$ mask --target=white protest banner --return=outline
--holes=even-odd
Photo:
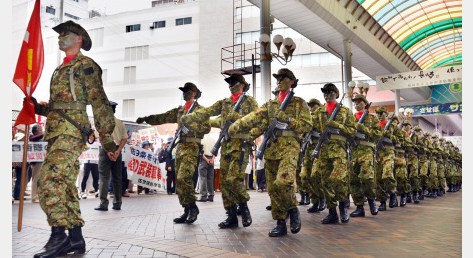
[[[150,151],[136,146],[129,146],[130,150],[131,157],[127,164],[127,168],[129,175],[132,174],[129,178],[132,182],[136,184],[147,188],[161,191],[165,191],[165,182],[163,176],[162,171],[164,171],[160,165],[157,156]]]
[[[46,150],[47,142],[28,142],[27,162],[43,162],[46,154]],[[23,148],[24,142],[18,142],[14,141],[13,143],[12,141],[12,162],[22,162],[23,158]]]
[[[387,90],[404,89],[409,88],[430,86],[442,84],[455,83],[462,82],[462,66],[447,66],[443,67],[439,67],[431,69],[422,70],[418,71],[413,71],[388,75],[376,76],[377,91]]]
[[[87,144],[88,148],[87,150],[83,151],[79,158],[79,161],[82,162],[86,162],[89,160],[99,161],[99,150],[100,144],[96,141],[92,144]]]
[[[159,133],[155,127],[151,127],[147,128],[138,130],[139,135],[140,139],[140,142],[148,141],[151,143],[156,143],[156,139],[159,139],[160,137]]]

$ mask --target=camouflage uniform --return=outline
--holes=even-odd
[[[318,212],[324,210],[326,206],[325,198],[321,188],[321,174],[320,172],[312,169],[314,162],[314,157],[311,155],[319,140],[313,137],[312,137],[303,158],[301,172],[299,177],[298,186],[300,185],[302,190],[309,193],[310,198],[313,204],[314,205],[306,210],[309,212]],[[312,122],[317,118],[313,115],[316,109],[323,105],[316,99],[309,100],[309,104]],[[315,133],[321,133],[319,132],[314,132]]]
[[[224,208],[228,211],[239,204],[248,202],[250,198],[246,190],[244,183],[245,169],[249,161],[249,156],[251,152],[252,140],[254,140],[249,133],[244,133],[235,135],[228,140],[222,139],[220,165],[220,179],[222,196]],[[182,122],[191,130],[202,121],[206,121],[213,116],[220,116],[219,123],[216,127],[223,128],[227,122],[236,120],[244,116],[257,109],[258,105],[255,99],[251,96],[245,95],[242,104],[241,102],[239,113],[233,112],[233,107],[236,105],[231,98],[225,98],[216,102],[210,106],[199,110],[182,118]],[[237,77],[244,81],[243,76],[235,75],[226,79]],[[237,83],[237,80],[230,83]],[[248,91],[249,85],[246,88]]]
[[[360,122],[356,123],[357,132],[365,135],[365,140],[357,140],[355,137],[356,146],[351,146],[350,149],[352,156],[350,167],[350,178],[351,192],[354,203],[357,207],[362,215],[364,217],[364,210],[361,212],[364,202],[365,197],[371,202],[370,205],[374,206],[374,200],[376,196],[376,187],[374,167],[374,152],[377,141],[380,139],[382,133],[378,118],[373,114],[367,114],[366,120],[360,124]],[[369,103],[363,95],[358,95],[353,98],[353,102],[357,99],[362,99],[366,106]],[[372,211],[373,215],[377,215],[377,210],[373,206]],[[354,217],[353,212],[350,216]]]
[[[438,137],[435,133],[430,137],[431,139],[429,145],[429,149],[430,153],[429,158],[430,159],[429,172],[428,188],[429,194],[426,196],[436,198],[439,184],[438,177],[438,168],[437,157],[439,152],[438,143]]]
[[[75,185],[79,171],[79,156],[86,148],[81,132],[72,124],[63,118],[56,110],[62,110],[82,127],[91,128],[85,105],[92,105],[95,125],[100,137],[101,142],[107,152],[113,152],[117,148],[110,136],[115,126],[114,115],[102,85],[101,75],[103,70],[90,58],[79,52],[70,63],[60,65],[54,72],[51,80],[49,104],[38,104],[36,113],[47,117],[46,130],[44,140],[48,142],[47,152],[38,181],[38,191],[41,208],[46,213],[49,225],[56,227],[62,226],[68,228],[85,225],[80,212],[77,190]]]
[[[355,120],[353,114],[349,108],[342,106],[335,119],[328,124],[327,123],[331,115],[327,109],[326,105],[319,107],[314,113],[313,129],[323,133],[327,126],[340,130],[340,135],[333,133],[330,137],[330,141],[324,143],[321,147],[319,157],[314,160],[314,164],[312,168],[312,174],[321,173],[321,187],[326,199],[329,216],[322,221],[322,223],[333,223],[338,220],[338,216],[336,212],[337,200],[339,204],[340,213],[346,212],[346,202],[348,198],[349,190],[348,157],[347,148],[347,138],[352,136],[355,132]],[[322,89],[325,95],[336,89],[338,99],[338,90],[335,85],[328,83]],[[341,221],[345,223],[348,222],[348,216]],[[340,216],[345,217],[345,213]]]
[[[410,145],[411,141],[403,130],[402,131],[396,122],[394,128],[393,126],[394,132],[393,142],[395,145],[394,175],[397,183],[397,191],[401,197],[400,206],[403,207],[406,205],[406,196],[410,191],[410,185],[408,177],[407,168],[407,164],[405,154],[405,149],[406,145]],[[397,200],[395,195],[391,198],[396,198],[395,202],[393,203],[396,207],[398,205]],[[394,116],[396,120],[398,116]],[[394,206],[390,204],[390,207]]]
[[[409,134],[410,142],[406,145],[406,150],[408,154],[407,159],[407,164],[408,176],[410,183],[412,195],[415,204],[419,203],[418,199],[420,191],[422,190],[421,185],[419,173],[419,156],[418,158],[419,146],[418,146],[420,139],[419,132],[416,127],[410,131],[410,136]]]
[[[455,179],[454,178],[455,167],[456,165],[454,159],[454,148],[453,144],[449,141],[447,141],[446,144],[446,151],[447,155],[446,170],[445,172],[447,185],[448,187],[448,191],[446,192],[453,192],[454,190]]]
[[[395,157],[394,148],[393,144],[384,143],[385,150],[378,148],[376,150],[376,172],[377,194],[377,198],[381,204],[379,208],[380,212],[381,211],[385,210],[386,201],[388,196],[396,193],[396,188],[397,184],[396,180],[394,176],[394,161]],[[387,123],[386,120],[382,121],[380,119],[380,124],[382,131],[383,136],[392,140],[394,131],[392,124],[388,130],[383,129]],[[387,113],[387,111],[384,107],[380,107],[376,109],[376,113]]]
[[[446,165],[448,162],[447,155],[447,150],[445,147],[445,139],[440,137],[438,146],[440,150],[438,157],[439,158],[438,163],[438,177],[439,183],[438,196],[442,196],[445,192],[446,187],[446,183],[445,181],[446,175],[445,171],[447,167]]]
[[[420,140],[417,142],[419,157],[419,174],[421,186],[422,189],[420,194],[419,195],[419,199],[422,200],[424,199],[425,192],[428,186],[429,159],[430,153],[428,146],[429,146],[429,139],[430,133],[428,132],[422,133],[422,132],[419,126],[418,128],[416,128],[420,136]]]
[[[210,132],[210,126],[208,121],[200,121],[195,123],[186,135],[179,137],[179,141],[176,147],[176,158],[175,169],[177,176],[176,184],[177,186],[177,192],[180,204],[184,207],[196,201],[196,198],[194,194],[193,176],[198,164],[201,147],[200,143],[204,135]],[[163,113],[143,117],[145,122],[152,125],[159,125],[167,123],[178,123],[178,127],[181,126],[181,117],[185,115],[184,106],[180,106]],[[194,112],[202,108],[195,100],[194,106],[195,104]]]
[[[284,112],[288,117],[288,121],[280,121],[288,124],[287,130],[281,130],[280,135],[276,141],[269,143],[264,153],[266,178],[268,187],[268,192],[271,198],[272,216],[274,220],[282,221],[286,219],[289,210],[297,209],[297,202],[294,191],[295,175],[297,164],[297,160],[300,148],[300,135],[309,132],[311,125],[310,114],[308,105],[302,98],[294,96]],[[248,132],[251,128],[252,131],[257,131],[261,134],[267,129],[273,119],[279,114],[278,110],[281,104],[279,99],[270,100],[261,106],[258,110],[254,111],[238,120],[230,126],[229,132],[231,138],[240,133]],[[295,80],[294,75],[287,69],[283,68],[278,71],[278,75],[273,74],[273,76],[281,76],[282,73],[291,74],[284,77]],[[284,221],[284,228],[286,227]]]

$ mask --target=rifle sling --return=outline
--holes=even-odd
[[[374,148],[376,147],[376,144],[371,142],[367,141],[360,140],[359,143],[359,145],[368,146]]]
[[[334,140],[345,141],[346,143],[347,138],[343,136],[334,134],[333,134],[331,135],[330,136],[330,140]]]

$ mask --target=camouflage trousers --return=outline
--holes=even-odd
[[[78,197],[78,191],[75,185],[79,171],[79,157],[85,147],[80,138],[76,138],[68,135],[61,135],[52,139],[48,140],[48,146],[46,156],[42,166],[37,185],[40,205],[47,217],[48,224],[52,227],[62,227],[71,228],[84,225],[84,221],[81,215],[80,207]]]
[[[404,150],[401,151],[397,150],[395,152],[394,173],[397,184],[396,188],[398,193],[403,194],[407,193],[411,191],[411,188],[409,180],[407,174],[407,165],[405,157],[405,153]]]
[[[315,170],[321,172],[321,187],[326,199],[327,207],[329,208],[333,208],[337,207],[337,201],[343,202],[347,200],[348,194],[349,185],[348,172],[348,159],[345,157],[328,158],[324,157],[320,157],[314,161],[314,166],[312,170],[313,172]]]
[[[320,198],[324,197],[321,187],[321,173],[318,171],[313,169],[314,159],[310,155],[311,151],[307,150],[310,153],[304,157],[301,172],[301,183],[304,191],[308,192],[311,200],[313,204],[318,203]]]
[[[297,207],[297,200],[295,194],[295,173],[297,165],[297,156],[293,156],[287,155],[285,158],[278,160],[265,159],[265,171],[268,193],[270,197],[272,209],[271,210],[273,220],[286,219],[288,214],[288,210]]]
[[[364,197],[375,200],[376,195],[376,184],[375,180],[374,157],[374,152],[372,148],[368,146],[360,145],[351,149],[352,153],[352,158],[350,164],[350,180],[351,192],[353,200],[355,205],[364,205]]]
[[[377,186],[376,195],[378,200],[382,202],[386,202],[388,194],[396,193],[397,182],[394,176],[394,157],[395,159],[394,149],[389,149],[387,145],[385,150],[378,150],[376,161],[377,161],[376,168],[376,182]]]
[[[198,166],[199,158],[199,154],[200,148],[198,143],[194,143],[179,143],[176,148],[176,161],[175,170],[177,175],[176,182],[176,190],[180,204],[184,207],[196,201],[195,192],[193,181],[193,176]]]
[[[244,180],[245,174],[245,169],[249,162],[249,155],[245,153],[238,151],[234,151],[222,155],[220,161],[220,169],[219,180],[220,178],[222,196],[224,208],[227,210],[231,207],[240,203],[247,202],[251,199],[250,198],[245,186]]]
[[[420,183],[422,188],[426,188],[428,187],[428,183],[429,161],[427,158],[427,155],[424,154],[419,156],[419,173]]]
[[[422,190],[420,178],[419,173],[419,160],[416,154],[409,154],[407,162],[407,166],[408,176],[410,183],[411,187],[411,191],[415,191],[418,192]]]
[[[441,188],[446,189],[445,174],[445,168],[444,161],[442,160],[438,160],[438,173],[437,171],[439,186]]]
[[[432,157],[431,157],[430,161],[429,170],[430,175],[429,173],[428,185],[427,187],[429,190],[438,189],[439,184],[437,172],[438,170],[437,166],[437,162],[436,158]]]

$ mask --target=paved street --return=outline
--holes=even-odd
[[[195,224],[174,224],[172,220],[183,212],[176,195],[157,194],[153,195],[140,195],[132,194],[130,198],[123,198],[122,211],[110,210],[106,212],[95,211],[94,207],[98,206],[98,200],[91,195],[88,199],[81,200],[81,210],[86,223],[83,232],[87,245],[86,257],[265,257],[462,257],[462,192],[451,193],[436,199],[426,199],[419,205],[409,204],[404,208],[399,207],[371,216],[368,205],[365,203],[366,218],[351,218],[349,224],[323,225],[319,222],[329,211],[309,215],[305,210],[310,206],[299,206],[302,218],[302,229],[296,236],[290,233],[286,236],[279,238],[268,238],[268,231],[275,226],[270,213],[264,209],[269,203],[269,196],[265,193],[251,191],[249,205],[254,223],[248,228],[241,227],[234,229],[219,229],[217,224],[225,218],[220,192],[216,193],[215,202],[198,203],[200,214]],[[24,207],[22,232],[17,232],[18,208],[18,200],[12,206],[12,249],[13,257],[30,257],[44,246],[49,237],[50,231],[46,218],[39,205],[27,199]],[[355,209],[352,202],[349,212]]]

